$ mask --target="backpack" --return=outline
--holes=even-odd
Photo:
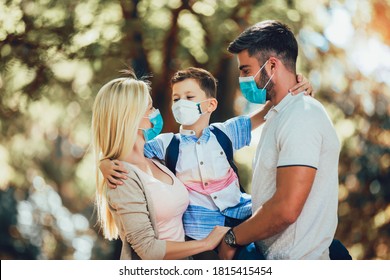
[[[210,128],[211,132],[216,136],[218,142],[224,151],[227,159],[231,167],[236,174],[239,180],[238,170],[233,160],[233,145],[231,141],[227,135],[221,130],[211,124]],[[180,135],[179,133],[175,133],[173,137],[166,150],[165,157],[165,165],[170,169],[173,174],[176,174],[176,167],[179,153]],[[245,192],[240,183],[240,188],[241,192]]]

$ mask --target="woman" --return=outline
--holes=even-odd
[[[150,87],[145,81],[137,80],[133,72],[129,71],[129,78],[119,78],[111,81],[102,87],[97,95],[93,108],[92,128],[94,148],[97,161],[97,193],[96,202],[98,211],[98,219],[104,235],[108,240],[115,239],[119,235],[123,243],[121,255],[121,259],[181,259],[205,251],[214,249],[221,241],[228,228],[224,227],[216,227],[204,240],[184,242],[184,231],[182,223],[182,215],[189,204],[188,193],[183,185],[166,167],[155,160],[146,158],[143,153],[145,141],[150,140],[160,133],[162,128],[162,118],[158,110],[153,109],[151,97],[149,93]],[[129,171],[122,187],[114,189],[107,188],[105,180],[100,182],[98,168],[99,161],[107,158],[121,160]]]

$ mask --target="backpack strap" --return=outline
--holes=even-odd
[[[166,149],[165,154],[165,164],[172,173],[176,175],[176,167],[178,159],[179,152],[180,136],[180,135],[181,134],[177,133],[172,137],[171,141]]]
[[[233,160],[233,145],[231,141],[227,135],[221,130],[211,124],[210,128],[211,132],[215,135],[218,142],[224,151],[229,164],[233,170],[236,174],[240,182],[238,171],[238,169]],[[179,153],[180,135],[181,134],[177,133],[172,137],[171,141],[166,149],[165,154],[165,164],[172,173],[176,175],[176,167]],[[240,188],[241,192],[245,192],[240,183]]]
[[[223,149],[227,158],[229,162],[230,163],[233,159],[233,145],[231,141],[227,135],[221,130],[215,126],[211,125],[210,128],[211,132],[216,136],[218,142]]]
[[[233,146],[232,142],[228,136],[221,130],[212,124],[210,127],[211,132],[216,136],[218,142],[223,149],[225,153],[227,159],[231,167],[238,177],[239,183],[240,181],[238,171],[238,169],[234,162],[233,157]],[[240,182],[240,185],[240,189],[244,194],[245,190],[242,187]]]

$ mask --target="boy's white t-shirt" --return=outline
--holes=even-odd
[[[338,163],[340,148],[340,144],[333,126],[323,106],[315,99],[302,94],[295,96],[288,94],[279,104],[270,110],[266,117],[266,123],[263,129],[260,141],[258,145],[253,165],[252,196],[253,213],[257,210],[273,196],[276,190],[276,178],[277,168],[281,167],[302,165],[317,169],[315,179],[309,195],[301,213],[296,222],[292,224],[282,232],[270,238],[256,242],[267,259],[329,259],[329,247],[333,239],[337,224],[338,190]]]

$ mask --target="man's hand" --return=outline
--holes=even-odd
[[[233,248],[228,245],[222,240],[218,248],[219,255],[220,259],[225,260],[232,260],[235,254],[236,250],[236,248]]]
[[[314,97],[314,92],[312,87],[308,79],[301,74],[297,74],[297,84],[292,87],[289,91],[293,95],[295,95],[303,91],[305,91],[305,95],[309,95],[313,97]]]
[[[118,186],[116,185],[121,185],[123,184],[122,180],[128,179],[126,175],[128,172],[121,161],[117,160],[103,159],[105,160],[100,161],[100,163],[99,168],[104,178],[105,181],[106,179],[107,184],[110,188],[114,189]]]

